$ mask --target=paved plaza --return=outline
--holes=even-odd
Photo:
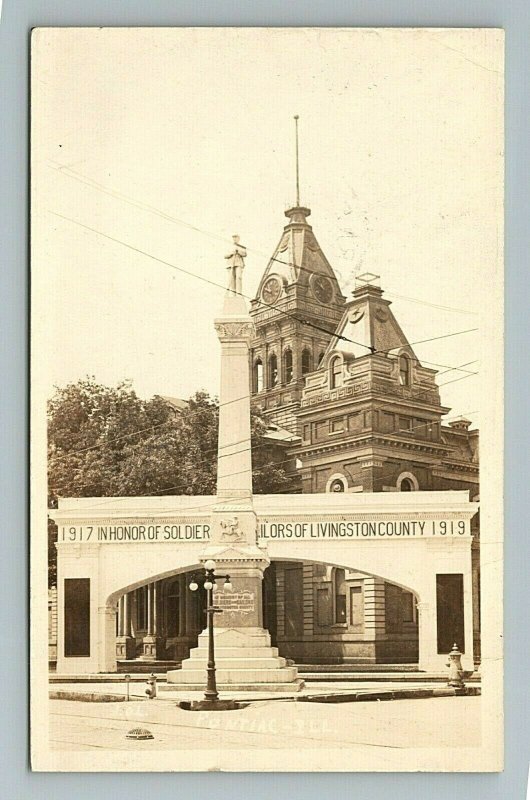
[[[237,749],[284,748],[287,736],[290,748],[305,749],[328,747],[346,749],[370,748],[391,748],[472,747],[480,745],[481,697],[441,697],[437,698],[331,704],[327,703],[303,703],[286,700],[270,699],[252,702],[246,708],[225,712],[191,712],[182,710],[172,701],[163,698],[150,701],[133,699],[129,702],[99,703],[59,700],[50,701],[50,747],[55,750],[85,751],[90,750],[140,750]],[[150,740],[131,740],[126,738],[127,732],[135,727],[147,727],[154,737]]]

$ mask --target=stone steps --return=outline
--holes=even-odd
[[[258,658],[277,657],[281,658],[277,647],[270,647],[266,646],[258,647],[225,647],[215,645],[215,655],[216,661],[228,658],[241,658],[244,652],[244,659],[251,658]],[[189,658],[193,660],[202,660],[207,659],[207,646],[203,645],[191,650]]]
[[[217,670],[228,669],[249,669],[253,670],[262,669],[283,669],[286,665],[286,660],[281,657],[248,657],[240,652],[238,657],[227,658],[223,657],[222,658],[215,654],[215,661]],[[207,656],[187,659],[182,664],[181,671],[183,672],[191,670],[206,669],[207,665]]]
[[[270,693],[285,693],[290,696],[298,692],[304,688],[304,681],[300,679],[295,679],[297,680],[284,683],[280,682],[274,682],[264,683],[260,681],[254,684],[249,683],[246,679],[244,683],[227,683],[217,682],[217,688],[219,692],[245,692]],[[204,677],[202,682],[194,684],[192,683],[170,683],[158,685],[158,690],[160,693],[169,692],[204,692],[205,688]]]
[[[419,668],[417,663],[393,664],[362,662],[357,663],[345,661],[342,663],[298,663],[296,665],[300,673],[365,673],[374,673],[378,672],[387,673],[419,673]]]
[[[286,683],[297,680],[297,671],[295,667],[281,667],[277,665],[269,667],[256,666],[255,668],[237,666],[225,668],[224,664],[216,665],[216,680],[221,684],[236,684],[248,685]],[[178,683],[183,684],[195,684],[205,686],[206,665],[202,668],[190,668],[183,665],[182,669],[173,671],[167,677],[168,684]]]

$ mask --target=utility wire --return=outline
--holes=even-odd
[[[176,485],[143,495],[134,495],[134,497],[150,497],[158,495],[162,495],[166,492],[180,489],[189,485],[189,482],[182,482]],[[217,505],[222,504],[223,500],[217,498],[214,502],[207,504],[191,507],[186,507],[183,511],[210,509]],[[83,510],[91,510],[115,502],[116,497],[110,497],[101,503],[83,507]],[[156,509],[157,513],[162,516],[175,511],[175,505]],[[464,416],[470,416],[479,412],[471,411],[464,414],[456,415],[445,420],[447,422],[460,419]],[[246,469],[233,472],[224,477],[230,477],[241,474],[247,473],[251,470]],[[381,479],[395,472],[395,466],[382,473],[379,477]],[[285,463],[292,462],[293,458],[290,457],[274,463],[275,467]],[[407,433],[422,427],[426,423],[422,423],[412,427]],[[396,433],[404,433],[404,431],[397,431],[395,430],[381,435],[392,435]],[[287,494],[281,491],[269,492],[266,494]],[[155,517],[158,515],[150,513],[149,517]],[[183,495],[189,497],[193,496],[200,497],[200,495]],[[432,442],[432,444],[440,444],[437,442]],[[53,508],[48,510],[53,513]]]
[[[83,448],[69,450],[52,454],[53,460],[59,460],[69,458],[70,456],[85,452],[112,444],[123,439],[132,437],[148,431],[157,429],[166,425],[175,423],[173,419],[169,419],[160,423],[110,439],[106,439],[102,441]],[[467,373],[464,377],[479,374],[462,368],[476,362],[466,362],[465,364],[455,367],[448,367],[444,372],[438,372],[439,376],[451,371],[463,371]],[[222,403],[212,405],[214,412],[222,407],[247,399],[248,394]],[[182,412],[186,417],[186,421],[190,417],[194,417],[203,413],[203,410],[193,411],[186,409]],[[206,452],[214,453],[220,449],[236,446],[243,442],[239,441],[238,442],[226,444]],[[385,404],[372,410],[378,410],[385,407],[389,404]],[[444,382],[441,386],[454,382],[453,380],[448,382]],[[293,434],[293,438],[297,438]]]
[[[137,253],[145,256],[187,275],[221,289],[226,292],[226,287],[216,282],[185,269],[163,259],[157,257],[141,249],[92,227],[54,211],[48,212],[107,239],[123,246]],[[376,351],[373,347],[333,333],[333,332],[306,319],[267,303],[262,300],[254,301],[259,305],[273,310],[302,324],[326,334],[328,336],[333,335],[337,338],[357,345],[363,347],[372,352]],[[241,292],[234,291],[232,292],[248,300],[252,301],[255,299]]]
[[[174,490],[180,488],[184,488],[189,485],[189,481],[182,484],[162,489],[157,492],[151,493],[145,496],[151,496],[155,494],[163,493]],[[453,380],[445,382],[439,385],[440,387],[451,383],[471,377],[471,375],[463,375]],[[372,411],[381,410],[388,407],[390,403],[384,403],[370,409],[368,409]],[[272,462],[274,466],[279,466],[284,463],[292,461],[292,456],[289,457],[278,462]],[[240,453],[249,451],[252,452],[252,448],[246,447],[229,455],[235,455]],[[246,469],[235,473],[230,473],[223,477],[231,477],[231,476],[243,473],[250,471]],[[210,459],[204,458],[194,463],[199,464],[209,463]],[[431,389],[422,391],[413,399],[417,399],[426,393],[431,391]],[[429,421],[425,421],[419,425],[415,426],[410,430],[413,430],[417,427],[421,427],[426,424],[429,424]],[[257,446],[253,449],[264,448],[270,446],[266,443]],[[98,504],[98,506],[107,504],[111,502],[114,502],[115,498],[113,498],[101,504]],[[454,419],[458,419],[462,417],[461,413],[460,415],[455,416]],[[81,486],[90,486],[91,484],[86,483]],[[239,443],[243,443],[243,439],[241,442],[234,443],[234,446]],[[399,402],[399,397],[398,399],[394,402]],[[447,422],[448,421],[453,418],[448,418]],[[396,431],[387,433],[396,433]],[[141,495],[134,495],[137,496],[143,496]],[[436,424],[435,422],[430,424]],[[468,412],[471,413],[476,413],[474,412]]]
[[[226,288],[220,284],[153,255],[128,243],[104,233],[83,223],[54,211],[48,212],[116,243],[178,271],[221,289],[226,292]],[[335,339],[345,341],[367,349],[373,354],[390,352],[391,349],[396,349],[399,345],[388,350],[377,350],[372,346],[364,344],[343,336],[320,326],[306,319],[297,316],[275,306],[259,300],[257,304],[272,309],[309,327],[325,333]],[[410,343],[408,346],[477,331],[476,327],[465,331],[460,331]],[[233,292],[248,300],[254,300],[241,292]]]
[[[184,226],[192,230],[230,245],[233,243],[222,235],[213,233],[166,213],[155,207],[132,198],[116,190],[110,189],[104,185],[68,167],[50,159],[56,166],[51,168],[92,188],[103,192],[116,199],[121,200],[138,208],[159,216],[165,220]],[[385,293],[395,297],[442,310],[474,315],[479,313],[453,307],[437,304],[385,290]],[[268,259],[268,264],[272,261],[312,274],[321,274],[314,271],[288,261],[272,256],[252,247],[246,247],[247,250]],[[334,308],[342,309],[346,306],[333,303]],[[337,257],[345,262],[345,258]]]

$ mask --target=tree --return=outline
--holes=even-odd
[[[115,388],[101,385],[89,377],[57,390],[48,404],[48,471],[49,503],[52,508],[59,497],[79,497],[198,494],[203,495],[214,494],[216,486],[218,421],[218,401],[204,392],[197,392],[179,414],[159,396],[144,401],[138,397],[129,382],[122,382]],[[251,410],[251,440],[253,475],[253,489],[255,493],[271,493],[292,490],[292,484],[265,437],[267,425],[256,409]],[[55,548],[56,526],[49,528],[50,582],[55,582]]]

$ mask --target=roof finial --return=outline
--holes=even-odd
[[[300,200],[299,177],[299,151],[298,128],[298,124],[299,116],[295,114],[294,118],[295,122],[295,135],[296,157],[296,206],[299,207],[300,205]]]

